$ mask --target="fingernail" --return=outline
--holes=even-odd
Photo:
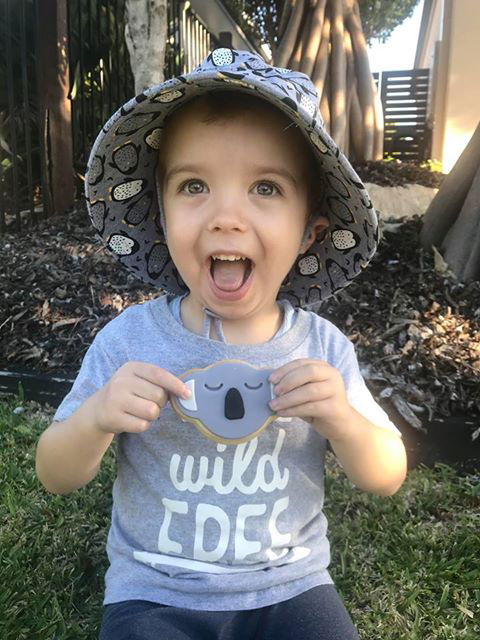
[[[271,374],[268,379],[271,383],[275,384],[277,383],[279,378],[278,377],[276,374]]]
[[[278,400],[274,399],[270,402],[270,406],[272,409],[276,409],[279,405],[279,404]]]
[[[191,390],[187,387],[185,387],[183,393],[183,397],[186,399],[190,397],[191,395]]]

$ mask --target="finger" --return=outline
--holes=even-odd
[[[155,402],[160,408],[164,407],[168,400],[168,393],[164,388],[156,384],[154,384],[142,378],[135,376],[130,388],[130,392],[142,399]]]
[[[312,361],[311,359],[297,359],[286,363],[288,364],[283,365],[271,373],[268,380],[274,384],[278,383],[288,372],[289,372]]]
[[[139,418],[135,416],[124,412],[121,415],[117,422],[118,427],[117,432],[140,433],[146,431],[151,425],[151,421],[144,419]]]
[[[285,409],[276,412],[279,417],[295,417],[302,418],[306,420],[310,420],[316,417],[317,418],[322,415],[322,408],[321,410],[322,401],[316,401],[299,405]]]
[[[134,370],[135,375],[163,388],[167,393],[171,393],[177,396],[187,398],[192,394],[183,381],[169,372],[162,368],[148,363],[136,363]]]
[[[149,422],[156,420],[160,416],[161,407],[155,402],[151,400],[146,400],[137,396],[130,392],[123,401],[120,406],[121,411],[141,420],[145,420]]]
[[[277,412],[308,403],[326,400],[334,395],[334,391],[331,384],[327,382],[313,382],[294,389],[289,392],[277,397],[270,402],[272,409]]]
[[[287,393],[293,389],[312,382],[318,382],[327,381],[332,378],[332,367],[326,363],[319,361],[311,361],[292,370],[288,371],[274,387],[274,393],[278,396]]]

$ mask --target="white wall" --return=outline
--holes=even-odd
[[[480,56],[480,0],[425,0],[423,21],[415,62],[416,68],[431,68],[431,87],[430,118],[434,125],[432,145],[432,157],[441,162],[443,171],[448,172],[453,166],[468,142],[480,119],[480,67],[478,63]]]
[[[416,53],[414,67],[422,69],[427,68],[432,69],[434,64],[435,44],[437,41],[442,39],[442,28],[444,0],[425,0],[421,26],[420,40]],[[422,39],[422,30],[424,33]]]
[[[449,60],[447,75],[445,99],[445,128],[442,153],[442,159],[444,171],[450,170],[470,139],[480,119],[480,4],[479,0],[447,0],[446,5],[451,3],[451,14]]]

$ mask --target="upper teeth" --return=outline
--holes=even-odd
[[[233,261],[242,260],[246,260],[245,256],[232,255],[220,254],[211,255],[214,260],[224,260]]]

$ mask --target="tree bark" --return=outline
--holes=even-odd
[[[357,160],[380,160],[383,156],[383,112],[370,70],[366,42],[362,29],[357,0],[287,0],[280,18],[279,41],[274,54],[274,62],[277,66],[297,69],[310,75],[318,91],[322,116],[332,136],[343,151],[351,151]],[[352,127],[358,128],[353,132]]]
[[[312,77],[312,75],[322,38],[322,31],[324,23],[326,0],[320,0],[313,9],[311,17],[310,28],[309,32],[305,40],[305,46],[300,65],[300,71]]]
[[[276,50],[275,57],[275,64],[279,67],[285,67],[293,53],[302,18],[304,8],[305,0],[291,0],[291,2],[286,4],[292,4],[291,9],[284,33]]]
[[[45,156],[43,160],[45,189],[44,200],[48,213],[62,213],[74,203],[73,160],[71,118],[71,102],[69,98],[69,74],[68,51],[67,14],[66,0],[46,0],[38,5],[37,37],[38,73],[38,84],[40,96],[42,132],[45,143]]]
[[[443,257],[460,280],[465,281],[476,279],[480,279],[480,164],[457,219],[447,234],[442,246],[445,250]]]
[[[320,44],[316,58],[315,65],[311,77],[319,92],[319,96],[323,94],[323,90],[326,84],[326,77],[328,66],[329,47],[330,39],[331,24],[329,15],[325,15],[323,23]]]
[[[441,249],[445,260],[458,278],[462,281],[480,278],[480,122],[471,139],[453,168],[442,183],[441,187],[424,215],[422,228],[420,236],[422,244],[425,248],[437,247]]]
[[[331,95],[330,100],[331,110],[331,134],[341,148],[345,148],[346,132],[346,98],[347,86],[346,82],[347,68],[344,34],[344,26],[342,12],[342,7],[339,2],[333,4],[332,23],[331,46]]]
[[[473,179],[480,164],[480,122],[469,142],[454,166],[444,180],[440,189],[424,215],[421,236],[422,245],[426,248],[433,246],[440,247],[450,227],[454,224],[468,192],[472,184]]]
[[[137,94],[141,93],[144,89],[161,83],[164,79],[165,52],[167,35],[167,8],[168,0],[126,0],[125,7],[125,38],[130,57],[131,66],[135,81],[135,90]]]

